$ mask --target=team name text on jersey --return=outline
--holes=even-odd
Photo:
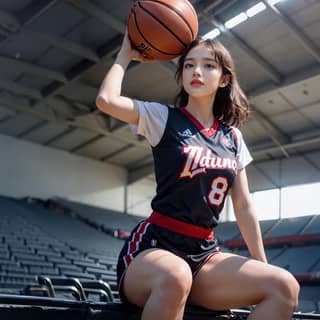
[[[235,173],[237,169],[237,164],[236,160],[228,158],[223,158],[213,155],[211,150],[206,148],[197,146],[188,145],[183,147],[182,152],[188,156],[185,162],[184,167],[179,177],[182,178],[188,177],[191,178],[198,174],[205,173],[207,169],[228,169],[233,170]]]

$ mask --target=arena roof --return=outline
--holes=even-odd
[[[150,148],[145,140],[132,136],[129,126],[99,112],[95,106],[97,91],[105,73],[112,63],[121,43],[126,27],[126,20],[134,1],[96,0],[1,0],[0,5],[0,133],[101,161],[115,164],[128,169],[130,183],[145,177],[152,179],[152,159]],[[193,0],[193,4],[198,14],[200,25],[199,35],[203,35],[214,29],[219,34],[218,38],[231,52],[235,60],[241,85],[250,98],[252,110],[250,121],[241,129],[255,160],[247,170],[252,191],[303,183],[320,182],[320,1],[316,0],[260,0]],[[128,71],[124,82],[123,93],[134,98],[171,103],[178,89],[174,80],[175,61],[148,64],[133,64]],[[224,23],[240,14],[243,22],[228,29]],[[258,4],[264,10],[254,15],[249,9]]]

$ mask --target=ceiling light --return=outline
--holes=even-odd
[[[262,2],[260,2],[255,5],[249,8],[246,12],[246,13],[248,17],[252,17],[264,10],[266,9],[266,5]]]
[[[225,27],[229,29],[230,29],[238,25],[244,21],[248,19],[247,15],[243,12],[230,19],[225,23]]]
[[[270,5],[274,5],[283,0],[268,0],[268,2]]]
[[[218,28],[214,28],[214,29],[207,33],[203,36],[201,37],[204,39],[211,39],[215,38],[220,35],[221,32],[220,31]]]

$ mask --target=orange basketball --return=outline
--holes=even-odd
[[[180,55],[186,47],[196,38],[198,31],[198,20],[196,12],[191,3],[187,0],[137,0],[133,6],[128,18],[128,35],[133,46],[145,55],[153,58],[157,60],[170,60]]]

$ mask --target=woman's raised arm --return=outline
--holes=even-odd
[[[151,61],[144,57],[136,50],[135,51],[132,47],[126,31],[123,41],[122,46],[113,65],[107,73],[99,90],[96,100],[97,107],[103,112],[126,123],[137,124],[139,115],[137,107],[132,99],[121,95],[122,84],[125,72],[131,60],[146,62]]]

